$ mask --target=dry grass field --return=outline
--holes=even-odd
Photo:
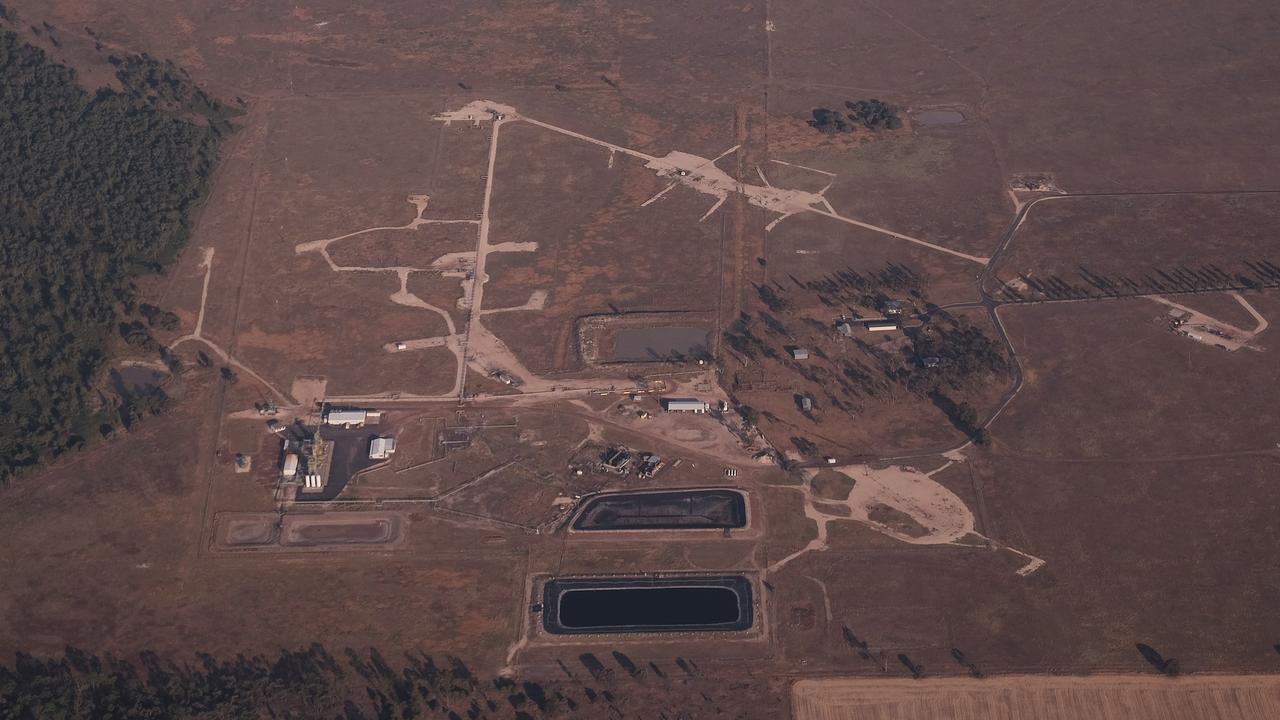
[[[1111,281],[1122,293],[1155,292],[1162,284],[1173,289],[1178,271],[1215,269],[1222,272],[1213,282],[1239,284],[1241,275],[1273,285],[1280,281],[1280,270],[1270,278],[1261,264],[1280,262],[1272,230],[1280,216],[1280,193],[1222,194],[1172,194],[1077,197],[1048,196],[1029,208],[994,272],[986,281],[986,289],[999,297],[1002,285],[1056,280],[1092,295],[1102,294],[1093,277]],[[1030,299],[1054,295],[1034,288],[1021,292]]]
[[[616,312],[693,311],[715,306],[719,289],[714,271],[720,264],[722,225],[719,216],[697,223],[713,201],[688,189],[667,194],[657,205],[640,206],[663,188],[663,182],[632,157],[611,157],[607,150],[533,126],[519,124],[503,130],[494,192],[493,235],[496,241],[538,243],[535,251],[494,254],[487,267],[492,280],[485,296],[492,309],[522,305],[535,290],[547,294],[542,311],[497,312],[486,316],[485,324],[515,349],[527,366],[544,372],[581,369],[574,345],[574,324],[580,316]]]
[[[924,298],[937,305],[976,301],[978,297],[975,280],[982,267],[973,263],[903,242],[861,228],[842,228],[833,220],[817,216],[801,216],[786,219],[771,231],[768,239],[764,280],[784,283],[822,281],[841,271],[871,276],[893,267],[903,267],[923,278]],[[808,301],[816,305],[816,297]]]
[[[1003,308],[1000,313],[1025,369],[1026,384],[992,429],[999,442],[1011,452],[1040,457],[1124,457],[1156,459],[1171,456],[1270,449],[1278,441],[1273,430],[1280,416],[1268,392],[1280,378],[1280,368],[1273,357],[1275,341],[1268,331],[1257,338],[1261,351],[1245,349],[1231,353],[1181,336],[1168,328],[1166,306],[1140,298],[1096,303]]]
[[[981,680],[955,679],[921,680],[801,680],[792,687],[793,720],[1075,720],[1086,718],[1093,720],[1263,720],[1280,715],[1280,678],[1252,676],[1210,676],[1172,680],[1147,676],[1103,676],[1090,678],[1009,676]]]
[[[1004,289],[1056,277],[1087,290],[1086,272],[1136,280],[1211,264],[1231,275],[1263,260],[1279,264],[1280,110],[1273,2],[1244,0],[1162,7],[1035,0],[941,6],[927,0],[652,3],[618,0],[569,3],[261,0],[212,9],[197,0],[3,0],[27,37],[46,20],[65,37],[37,39],[91,84],[111,77],[110,57],[143,52],[178,63],[214,96],[244,103],[184,252],[166,274],[141,280],[136,298],[176,313],[181,327],[156,333],[184,362],[170,411],[0,491],[0,654],[56,655],[69,645],[100,653],[232,657],[311,645],[464,658],[484,684],[500,672],[571,686],[592,702],[557,717],[904,718],[1260,718],[1280,715],[1279,685],[1269,676],[1196,676],[1200,673],[1280,673],[1277,564],[1280,451],[1276,327],[1230,353],[1171,330],[1169,306],[1153,298],[1085,299],[1073,290]],[[762,628],[745,641],[682,636],[533,640],[532,576],[741,571],[759,579]],[[267,422],[315,415],[286,396],[300,377],[329,398],[382,408],[401,449],[391,462],[359,476],[321,517],[357,510],[397,514],[395,543],[279,551],[273,517],[297,511],[279,495],[281,443]],[[732,486],[749,493],[750,531],[590,536],[558,529],[556,500],[599,491]],[[587,364],[578,354],[585,337],[607,355],[617,326],[662,316],[710,331],[711,361]],[[903,128],[827,135],[808,125],[813,109],[873,97],[899,106]],[[1215,292],[1165,298],[1245,329],[1258,320],[1234,295]],[[655,478],[601,472],[600,455],[617,446],[665,459]],[[890,298],[906,304],[902,331],[836,330],[836,320],[878,318]],[[1107,675],[1149,671],[1136,642],[1177,657],[1189,679]],[[931,338],[960,328],[977,350],[933,365]],[[1280,289],[1239,293],[1260,316],[1280,323]],[[1049,174],[1065,195],[1007,191],[1015,176]],[[704,400],[708,413],[663,414],[661,396]],[[944,107],[965,115],[957,125],[917,124],[911,115]],[[976,683],[953,657],[957,648],[991,677]],[[898,653],[928,667],[928,680],[912,683]],[[969,407],[983,433],[931,389]],[[438,118],[474,103],[495,113]],[[242,538],[239,551],[214,546],[219,533]],[[269,418],[253,409],[270,398],[282,412]],[[236,473],[236,453],[252,457],[252,471]],[[745,326],[759,342],[734,345]]]

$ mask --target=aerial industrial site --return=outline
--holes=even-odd
[[[1252,0],[1166,8],[1068,3],[952,6],[918,2],[558,3],[5,2],[0,8],[14,177],[7,185],[4,450],[0,513],[0,717],[683,718],[1268,718],[1280,713],[1279,485],[1276,318],[1280,318],[1280,109],[1275,16]]]

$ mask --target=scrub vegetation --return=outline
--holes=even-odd
[[[851,112],[846,114],[839,111],[826,108],[816,108],[812,110],[813,119],[809,121],[810,126],[824,133],[831,134],[855,131],[860,126],[870,131],[895,130],[903,126],[898,114],[898,108],[877,99],[869,100],[847,101],[844,106]]]

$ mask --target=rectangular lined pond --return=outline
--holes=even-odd
[[[741,528],[746,525],[746,502],[742,492],[729,489],[705,489],[697,490],[609,494],[596,497],[588,501],[574,522],[572,528],[578,531],[689,529],[724,529]]]
[[[556,634],[739,631],[749,629],[753,622],[752,597],[750,582],[743,576],[657,577],[556,579],[546,582],[543,593],[543,624],[546,631]]]
[[[615,362],[646,362],[679,358],[699,357],[707,354],[708,342],[708,333],[705,328],[693,327],[654,327],[650,328],[621,328],[615,331],[613,352],[610,361]]]

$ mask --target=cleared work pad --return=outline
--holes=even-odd
[[[747,630],[752,624],[752,599],[750,583],[742,576],[659,577],[554,579],[547,582],[543,591],[543,624],[546,630],[555,634],[683,632]]]
[[[573,524],[573,529],[577,531],[682,529],[712,529],[741,528],[746,525],[746,505],[744,495],[737,490],[718,489],[659,492],[609,494],[594,498],[587,503]]]
[[[792,702],[794,720],[942,720],[1076,720],[1083,717],[1092,720],[1259,720],[1280,717],[1280,678],[1269,676],[1218,676],[1170,678],[1156,675],[1081,677],[1010,676],[984,679],[892,680],[804,680],[793,685]]]
[[[397,513],[353,511],[316,514],[296,514],[284,516],[281,531],[281,546],[384,545],[393,543],[400,539],[404,521]]]

